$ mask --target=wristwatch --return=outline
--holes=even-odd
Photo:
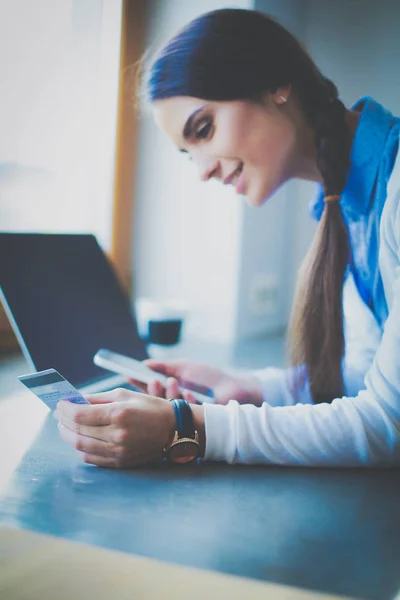
[[[187,463],[193,461],[199,457],[200,453],[200,446],[198,438],[198,434],[194,427],[192,412],[189,404],[186,400],[180,399],[170,399],[174,409],[177,427],[172,440],[164,449],[163,453],[165,457],[176,463]]]

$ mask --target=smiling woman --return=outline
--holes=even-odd
[[[295,170],[296,166],[291,164],[294,156],[294,144],[296,139],[289,118],[278,107],[286,103],[289,90],[279,90],[274,96],[274,102],[268,97],[261,103],[252,103],[244,101],[214,102],[205,102],[200,99],[181,97],[154,102],[154,111],[156,121],[182,151],[188,153],[198,166],[203,182],[215,177],[225,184],[235,182],[237,192],[246,196],[250,204],[257,206],[262,204],[290,175],[289,169]]]
[[[202,181],[213,177],[227,183],[241,171],[237,184],[237,191],[244,194],[251,205],[260,206],[286,181],[294,177],[323,182],[326,196],[340,195],[344,187],[349,162],[350,142],[359,116],[346,111],[332,82],[324,77],[298,41],[278,23],[265,15],[252,11],[225,9],[207,14],[192,22],[164,48],[154,62],[147,82],[149,99],[154,107],[156,121],[177,146],[187,151],[198,166]],[[302,292],[297,297],[292,322],[292,358],[294,364],[306,364],[313,398],[318,402],[328,401],[344,392],[341,370],[341,360],[344,349],[342,319],[342,282],[349,255],[348,238],[338,203],[329,203],[322,219],[318,244],[311,250],[300,286]],[[296,394],[304,384],[304,372],[299,370],[293,382]],[[326,333],[327,343],[321,346],[319,340],[321,323]],[[319,283],[322,279],[326,282],[322,288]]]
[[[271,369],[238,376],[204,365],[183,360],[147,363],[151,368],[170,376],[165,389],[157,380],[146,387],[148,396],[118,390],[90,401],[97,406],[76,407],[61,405],[58,414],[64,439],[85,453],[85,461],[108,466],[133,466],[166,456],[171,458],[171,444],[181,443],[184,453],[189,438],[198,445],[197,451],[187,450],[187,460],[202,456],[209,460],[311,466],[398,465],[400,461],[400,197],[399,118],[368,96],[347,109],[339,98],[336,86],[322,74],[300,43],[276,21],[254,10],[226,9],[204,14],[187,25],[156,55],[145,81],[157,123],[178,147],[193,159],[203,180],[216,179],[226,184],[234,183],[252,207],[260,207],[281,184],[295,177],[321,183],[312,213],[320,222],[315,240],[301,270],[291,325],[291,369]],[[178,399],[178,378],[213,388],[218,406],[175,404],[176,412],[162,397]],[[360,322],[368,326],[353,341],[352,330]],[[185,401],[194,403],[190,392],[184,392]],[[98,424],[103,421],[108,425],[99,431]]]

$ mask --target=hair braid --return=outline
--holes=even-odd
[[[314,402],[329,402],[333,399],[345,395],[342,372],[342,360],[344,353],[343,312],[342,299],[343,281],[350,254],[349,237],[338,201],[325,204],[323,214],[313,243],[301,267],[291,326],[291,340],[292,344],[291,357],[293,365],[306,365],[311,392]],[[337,96],[337,90],[333,83],[324,77],[321,86],[320,108],[312,107],[311,118],[316,133],[317,165],[322,176],[325,195],[340,195],[345,186],[350,160],[350,137],[345,117],[346,109]],[[296,370],[294,388],[297,393],[304,382],[305,372]]]

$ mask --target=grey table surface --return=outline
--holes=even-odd
[[[400,470],[304,469],[200,463],[178,467],[164,463],[132,471],[111,471],[83,464],[77,452],[62,442],[54,420],[45,407],[29,393],[18,389],[0,402],[1,450],[0,521],[4,524],[171,562],[352,597],[379,600],[393,599],[400,588]]]

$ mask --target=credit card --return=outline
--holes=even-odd
[[[78,404],[90,404],[78,390],[55,369],[48,369],[42,371],[17,377],[21,383],[22,383],[52,410],[56,409],[57,403],[61,400],[66,400]]]

